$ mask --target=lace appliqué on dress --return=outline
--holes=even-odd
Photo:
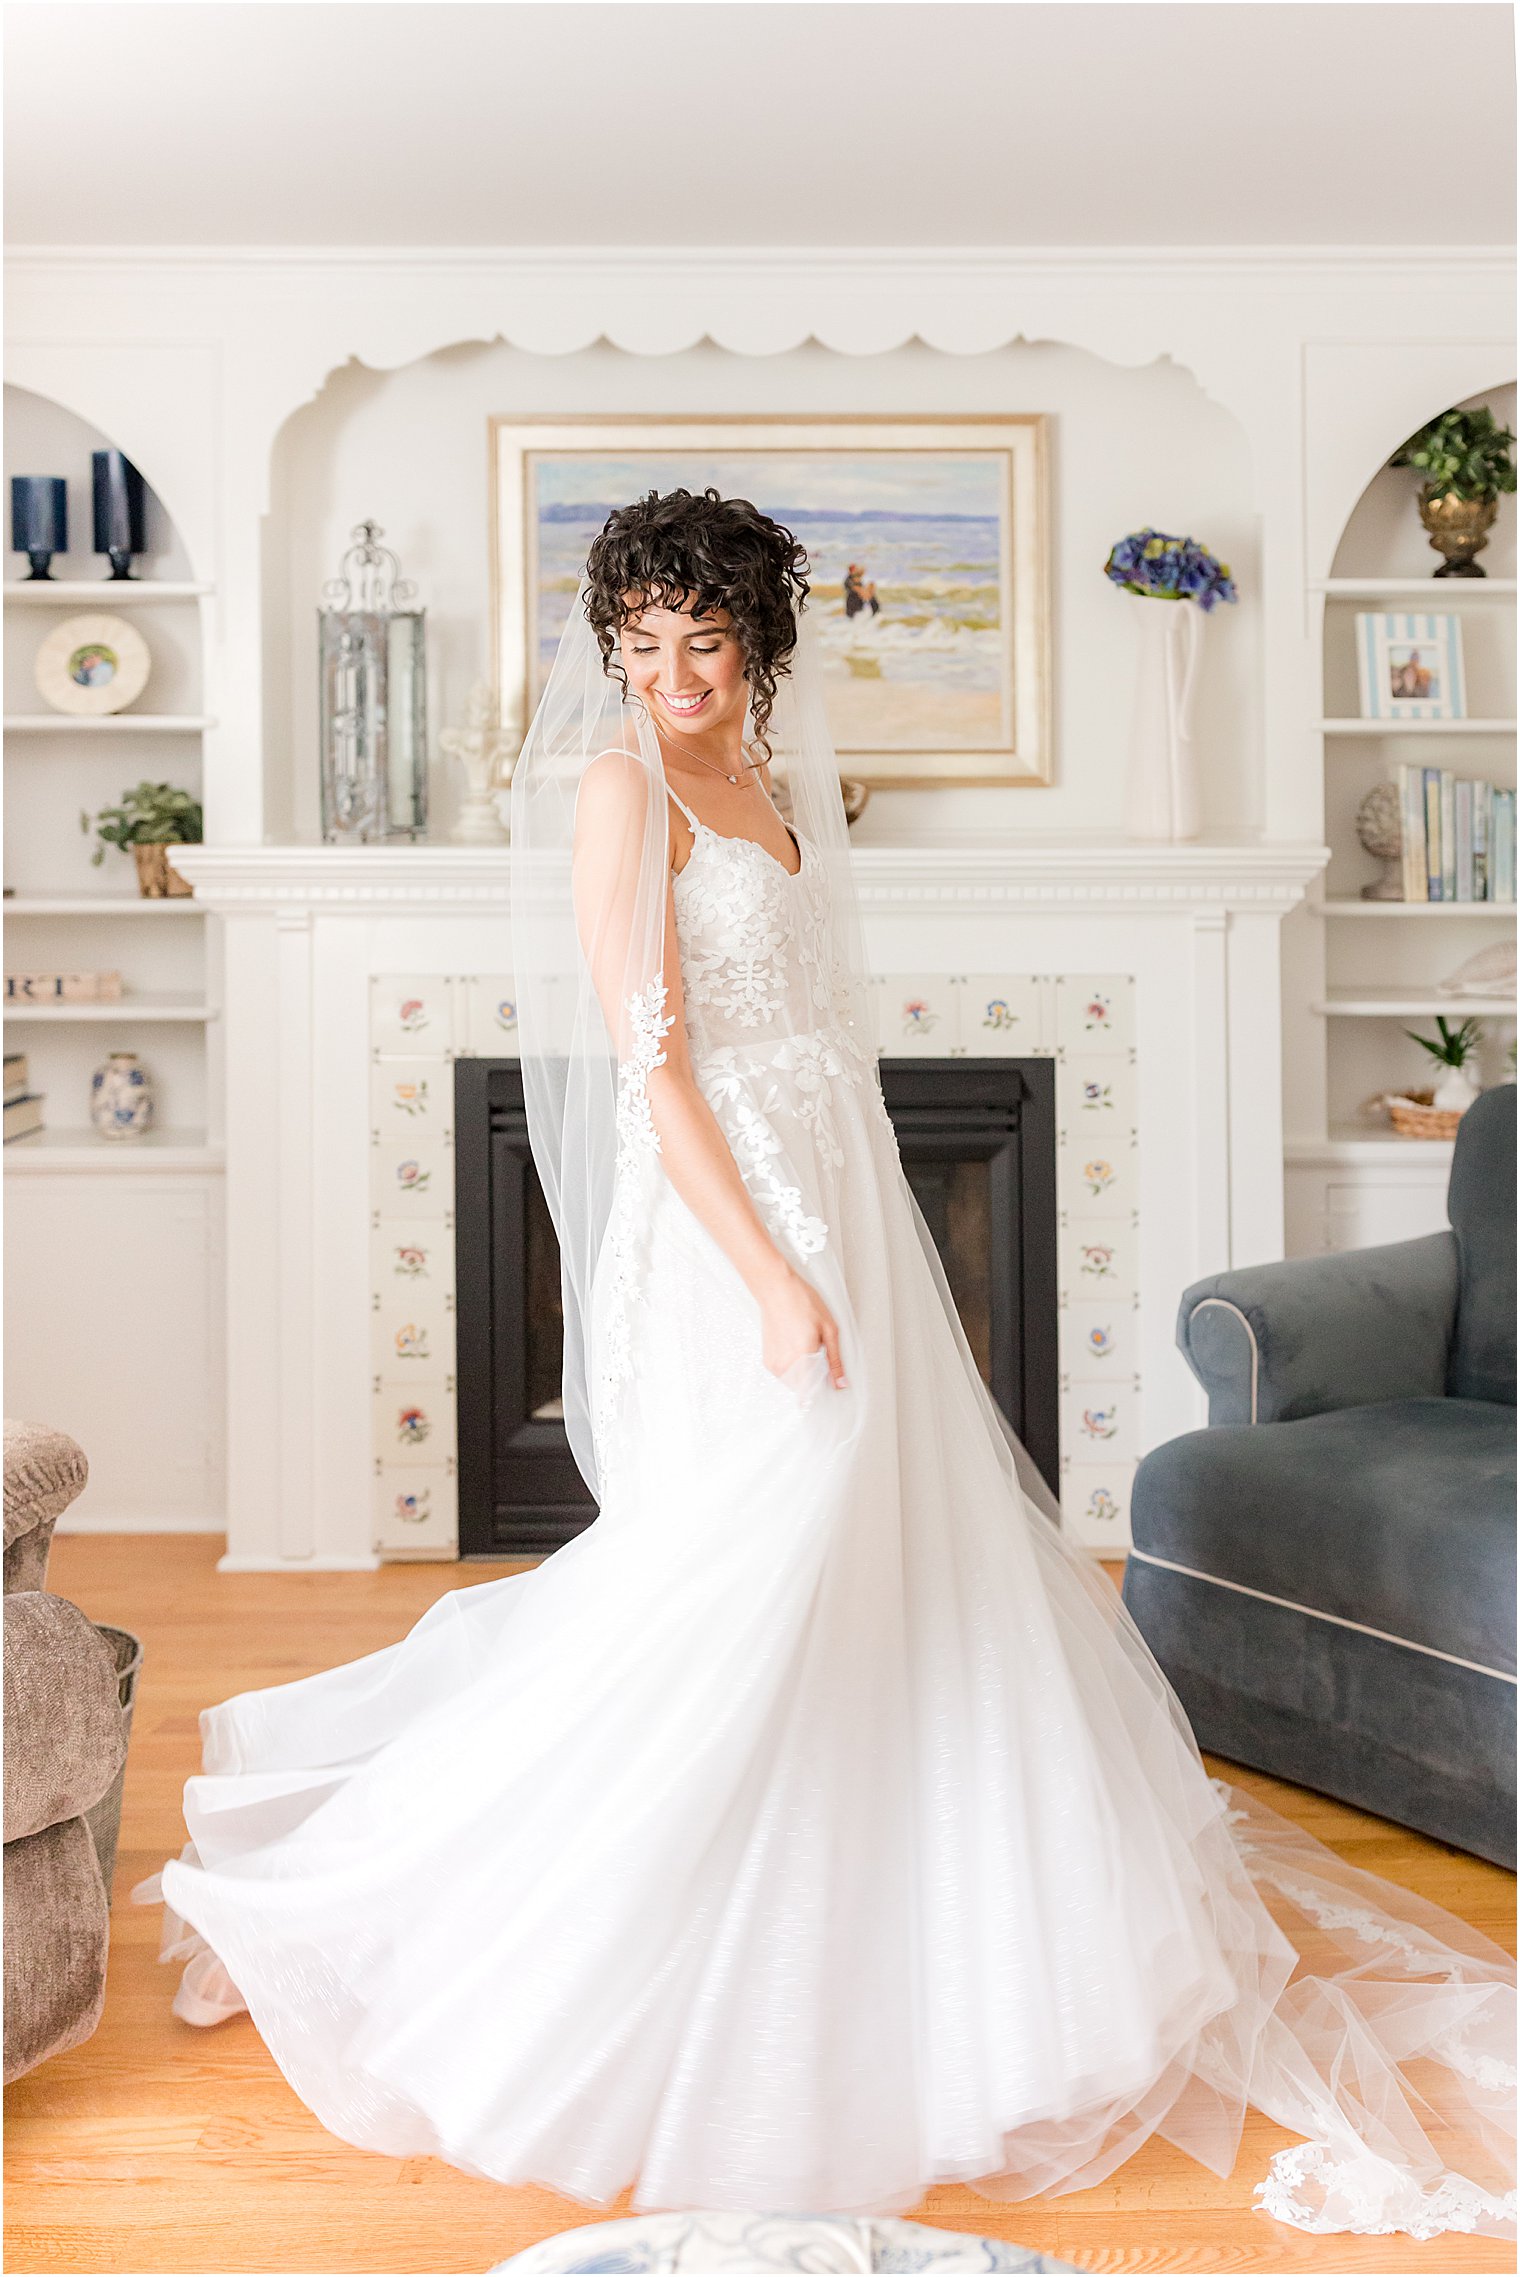
[[[824,1220],[806,1210],[801,1189],[780,1176],[776,1163],[784,1150],[773,1119],[782,1106],[779,1088],[770,1081],[761,1093],[757,1079],[764,1072],[747,1063],[742,1066],[731,1047],[710,1051],[697,1072],[702,1091],[723,1126],[743,1177],[774,1237],[785,1240],[801,1257],[820,1253],[828,1242],[828,1228]],[[800,1053],[805,1056],[819,1039],[791,1038],[773,1055],[777,1064]]]
[[[1254,2198],[1263,2211],[1278,2220],[1312,2233],[1405,2234],[1422,2242],[1447,2231],[1472,2232],[1481,2220],[1513,2222],[1516,2216],[1516,2193],[1492,2196],[1464,2177],[1447,2173],[1433,2189],[1425,2192],[1414,2179],[1370,2152],[1359,2158],[1337,2153],[1325,2143],[1307,2142],[1274,2154],[1267,2178],[1257,2186]]]
[[[1255,2201],[1272,2218],[1313,2234],[1403,2234],[1422,2241],[1449,2231],[1493,2233],[1516,2222],[1516,2193],[1495,2194],[1431,2156],[1423,2171],[1411,2169],[1407,2159],[1383,2154],[1364,2137],[1365,2118],[1355,2110],[1355,2097],[1368,2098],[1370,2081],[1382,2080],[1381,2122],[1387,2128],[1408,2084],[1400,2076],[1400,2051],[1381,2044],[1374,2019],[1357,2011],[1354,1998],[1341,2005],[1340,2031],[1360,2046],[1361,2073],[1351,2106],[1342,2103],[1343,2083],[1326,2073],[1310,2086],[1300,2073],[1292,2110],[1277,2104],[1271,2115],[1312,2138],[1273,2155]],[[1380,1971],[1407,1982],[1464,1988],[1470,1996],[1450,2028],[1410,2042],[1409,2053],[1442,2064],[1489,2095],[1513,2095],[1515,2066],[1467,2038],[1476,2029],[1494,2036],[1505,2020],[1490,2012],[1508,1987],[1472,1980],[1454,1951],[1431,1941],[1408,1925],[1305,1876],[1252,1836],[1249,1811],[1231,1806],[1228,1784],[1215,1778],[1211,1783],[1246,1870],[1259,1887],[1273,1888],[1308,1920],[1343,1945],[1353,1943],[1377,1955]]]
[[[616,1154],[612,1205],[606,1235],[607,1299],[601,1322],[596,1421],[600,1471],[605,1475],[609,1430],[619,1392],[631,1371],[631,1315],[641,1261],[642,1214],[638,1206],[636,1170],[640,1162],[660,1153],[660,1144],[649,1107],[648,1080],[654,1068],[664,1063],[663,1038],[674,1022],[664,1011],[668,991],[661,975],[626,1002],[632,1047],[619,1066],[616,1109]]]
[[[697,838],[692,855],[677,876],[684,918],[683,989],[688,1017],[709,1013],[746,1030],[769,1024],[784,1008],[788,993],[786,912],[783,896],[792,879],[767,851],[752,842],[707,831]],[[750,890],[734,890],[741,875]]]

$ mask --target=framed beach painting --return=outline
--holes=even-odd
[[[559,416],[494,418],[491,423],[493,609],[497,690],[503,729],[520,737],[532,717],[590,546],[614,506],[679,486],[745,498],[787,526],[809,554],[809,610],[821,636],[830,724],[843,773],[877,787],[1046,784],[1052,779],[1046,416],[891,416]]]

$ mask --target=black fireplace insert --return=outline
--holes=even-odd
[[[591,1523],[596,1508],[569,1452],[560,1406],[561,1318],[557,1243],[529,1150],[519,1065],[511,1059],[462,1058],[456,1062],[456,1284],[460,1556],[505,1559],[551,1552]],[[883,1059],[881,1081],[907,1176],[935,1242],[982,1377],[1054,1492],[1058,1490],[1056,1191],[1054,1063],[1047,1059]]]

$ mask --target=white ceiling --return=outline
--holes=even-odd
[[[473,0],[15,0],[5,9],[6,236],[11,243],[571,245],[1506,244],[1514,237],[1514,32],[1504,0],[1203,0],[1186,5],[1098,0],[560,0],[525,5]]]

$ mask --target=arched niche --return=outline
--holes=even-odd
[[[3,463],[6,546],[10,549],[10,478],[14,475],[62,476],[68,488],[69,550],[52,558],[54,580],[88,585],[89,597],[6,608],[4,705],[10,715],[48,712],[35,684],[35,658],[44,639],[72,615],[120,614],[147,643],[151,660],[149,683],[132,710],[153,715],[198,716],[205,707],[200,603],[196,599],[148,597],[153,583],[193,583],[196,574],[184,536],[145,469],[145,551],[134,559],[131,587],[112,581],[106,559],[93,551],[91,452],[118,446],[118,440],[66,404],[38,391],[6,383]],[[166,780],[202,799],[205,773],[200,737],[192,734],[118,736],[65,729],[64,733],[7,738],[5,884],[20,896],[101,894],[135,901],[138,883],[131,855],[111,847],[94,867],[95,830],[80,830],[82,811],[94,820],[138,780]],[[200,1023],[174,1020],[110,1031],[70,1021],[33,1027],[26,1036],[34,1085],[47,1097],[46,1122],[55,1131],[87,1128],[92,1071],[115,1041],[141,1050],[156,1088],[158,1125],[171,1130],[205,1130],[208,1118],[207,1032]],[[52,969],[120,965],[129,994],[197,996],[206,990],[205,927],[186,916],[171,924],[90,920],[82,933],[71,916],[31,917],[11,937],[18,961]],[[7,580],[26,579],[26,557],[9,552]]]
[[[945,412],[1042,411],[1050,416],[1051,627],[1057,779],[1049,788],[877,792],[859,830],[860,840],[948,841],[993,831],[1117,831],[1133,680],[1136,606],[1101,574],[1114,540],[1147,524],[1195,535],[1232,566],[1243,600],[1211,622],[1195,730],[1205,761],[1206,826],[1213,832],[1249,831],[1261,822],[1261,512],[1250,441],[1239,418],[1173,357],[1126,365],[1061,340],[1019,338],[980,351],[951,353],[917,338],[876,352],[846,354],[813,340],[762,357],[704,341],[670,354],[635,354],[604,339],[551,356],[500,341],[464,341],[382,370],[351,359],[281,423],[272,449],[262,551],[268,836],[304,842],[317,837],[316,607],[356,522],[376,519],[429,609],[430,736],[458,718],[472,680],[490,678],[491,541],[487,419],[526,412],[666,415],[891,412],[914,418]],[[447,836],[458,788],[434,762],[433,836]]]
[[[1453,581],[1436,577],[1442,558],[1430,545],[1416,505],[1423,478],[1419,470],[1386,463],[1423,420],[1389,437],[1378,469],[1356,500],[1334,551],[1330,573],[1333,578],[1409,578],[1429,583],[1428,597],[1400,595],[1382,604],[1373,596],[1359,602],[1360,608],[1435,611],[1452,608]],[[1462,626],[1469,715],[1475,718],[1513,718],[1516,702],[1514,663],[1500,608],[1462,611]],[[1328,717],[1354,716],[1361,710],[1352,641],[1335,637],[1327,611],[1324,660],[1324,697]],[[1513,579],[1516,574],[1516,497],[1506,493],[1479,560],[1490,579]],[[1454,405],[1438,403],[1425,410],[1426,421],[1449,408],[1491,408],[1499,425],[1516,429],[1517,391],[1515,382],[1477,392]],[[1371,743],[1361,755],[1341,749],[1336,779],[1343,804],[1354,788],[1357,797],[1379,777],[1374,762],[1385,756]],[[1344,823],[1327,788],[1327,829]]]
[[[13,475],[61,475],[67,484],[69,549],[52,558],[53,579],[91,585],[90,609],[98,586],[100,610],[112,610],[113,583],[104,557],[93,552],[91,453],[116,446],[114,439],[62,403],[7,382],[4,392],[5,425],[3,463],[7,579],[27,577],[26,559],[10,549],[10,480]],[[133,600],[132,621],[148,642],[152,660],[151,678],[137,709],[161,714],[194,715],[203,711],[203,662],[198,609],[186,602]],[[31,713],[41,708],[33,677],[36,649],[65,611],[61,605],[8,611],[5,663],[5,709],[11,713]],[[137,583],[192,581],[194,574],[189,552],[173,517],[145,474],[145,550],[133,563]],[[10,777],[10,819],[13,831],[22,827],[23,810],[33,809],[36,823],[61,811],[57,792],[49,788],[59,771],[18,762]],[[91,746],[98,774],[112,752],[119,770],[131,764],[125,746],[98,738]],[[183,737],[175,748],[175,762],[197,780],[201,763],[197,744]]]
[[[1381,436],[1381,463],[1355,502],[1337,543],[1329,573],[1334,577],[1429,577],[1440,567],[1441,557],[1430,545],[1419,519],[1416,500],[1424,478],[1418,470],[1386,463],[1417,428],[1448,409],[1472,410],[1487,405],[1500,426],[1516,429],[1517,389],[1514,379],[1479,391],[1453,404],[1433,403],[1414,424]],[[1490,576],[1512,578],[1516,573],[1516,518],[1514,494],[1501,500],[1500,512],[1479,559]]]
[[[1516,385],[1511,381],[1455,400],[1426,400],[1411,420],[1376,436],[1379,464],[1355,500],[1333,551],[1331,578],[1417,579],[1418,593],[1335,597],[1326,607],[1322,634],[1324,709],[1329,718],[1357,718],[1361,712],[1353,618],[1362,611],[1456,613],[1460,627],[1469,718],[1505,720],[1516,715],[1512,606],[1501,594],[1475,606],[1470,581],[1436,578],[1442,557],[1430,546],[1418,513],[1420,470],[1386,464],[1411,433],[1447,409],[1489,407],[1500,425],[1516,428]],[[1514,738],[1499,733],[1440,740],[1348,736],[1325,739],[1324,837],[1332,852],[1324,890],[1331,900],[1355,900],[1378,876],[1378,865],[1359,845],[1355,821],[1361,800],[1377,785],[1393,781],[1406,760],[1514,786]],[[1512,930],[1513,912],[1499,906],[1490,917],[1471,914],[1458,921],[1331,925],[1323,939],[1325,994],[1403,987],[1413,1000],[1425,996],[1471,954]],[[1362,1117],[1363,1102],[1391,1089],[1417,1086],[1427,1079],[1426,1061],[1406,1030],[1433,1033],[1428,1016],[1399,1023],[1343,1019],[1324,1024],[1325,1116],[1329,1128],[1373,1133],[1380,1127]],[[1490,579],[1515,578],[1516,499],[1507,493],[1480,559]],[[1479,1062],[1485,1082],[1501,1080],[1513,1018],[1499,1004],[1488,1021]]]
[[[9,518],[10,482],[13,475],[62,475],[68,485],[69,550],[53,559],[52,574],[58,580],[106,579],[109,570],[103,558],[92,551],[92,452],[123,447],[66,404],[8,381],[4,388],[4,469],[7,548],[12,537]],[[134,564],[135,573],[143,579],[193,580],[195,571],[173,518],[153,485],[151,467],[139,466],[145,484],[145,551]],[[7,564],[7,576],[25,576],[25,567],[15,557]]]

